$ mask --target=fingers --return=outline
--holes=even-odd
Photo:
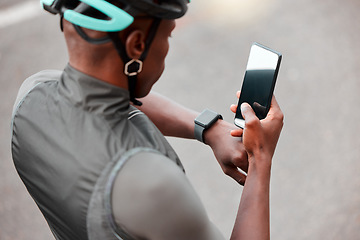
[[[269,112],[266,118],[271,119],[277,119],[281,122],[283,122],[284,116],[280,108],[280,107],[277,102],[275,96],[272,97],[271,106]]]
[[[234,113],[236,113],[237,107],[237,105],[233,104],[230,106],[230,110]]]
[[[230,110],[234,113],[236,113],[237,107],[237,105],[236,104],[232,104],[230,107]],[[240,96],[240,91],[237,91],[236,94],[237,98],[241,97]]]
[[[234,167],[229,167],[226,169],[224,169],[224,173],[235,180],[237,182],[241,185],[244,186],[246,179],[246,175],[240,172],[237,167],[233,166]]]
[[[250,105],[248,103],[245,103],[241,104],[241,109],[242,115],[245,120],[245,125],[250,122],[252,122],[258,120],[258,119]]]
[[[271,110],[275,111],[279,111],[280,109],[280,108],[278,104],[274,95],[273,95],[271,103],[270,112]]]
[[[230,134],[232,135],[230,136],[237,137],[242,137],[243,131],[243,129],[239,128],[237,129],[231,130]]]

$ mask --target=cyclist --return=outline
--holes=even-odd
[[[221,234],[209,220],[199,199],[185,176],[181,162],[163,135],[168,135],[187,138],[195,138],[210,145],[224,171],[240,183],[245,185],[233,234],[234,239],[265,239],[269,237],[269,188],[271,160],[282,126],[282,114],[274,98],[268,117],[260,122],[248,105],[242,106],[246,124],[244,132],[221,120],[221,115],[207,109],[200,114],[183,107],[160,95],[149,92],[162,73],[168,49],[168,38],[175,27],[175,19],[184,15],[187,9],[188,0],[41,0],[42,5],[48,12],[61,15],[61,28],[64,32],[69,54],[69,62],[63,71],[46,70],[29,77],[21,86],[14,108],[12,124],[12,150],[15,166],[26,187],[45,217],[56,239],[222,239]],[[247,176],[240,173],[237,166],[248,172]]]

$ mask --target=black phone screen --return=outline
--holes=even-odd
[[[242,103],[247,102],[253,109],[258,118],[261,119],[265,118],[269,110],[273,92],[278,72],[281,59],[281,54],[261,45],[257,43],[254,43],[251,48],[247,66],[241,90],[237,111],[235,117],[235,124],[238,125],[239,119],[243,119],[240,107]]]

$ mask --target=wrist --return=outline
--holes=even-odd
[[[203,136],[203,143],[210,146],[212,145],[214,140],[218,140],[220,136],[218,134],[219,131],[218,131],[221,127],[222,123],[225,122],[221,119],[218,119],[211,127],[205,130],[204,129]]]
[[[219,114],[215,112],[208,109],[205,109],[194,121],[195,125],[194,130],[194,135],[196,139],[204,143],[205,143],[204,138],[205,132],[209,130],[209,129],[213,127],[213,125],[217,123],[219,119],[222,119],[222,116]]]
[[[248,160],[249,162],[248,175],[255,174],[262,179],[269,182],[271,173],[272,159],[268,155],[261,153],[257,154],[249,155]]]

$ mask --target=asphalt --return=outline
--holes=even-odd
[[[221,1],[209,0],[204,1],[192,1],[189,12],[178,24],[171,40],[171,49],[164,74],[154,88],[159,92],[174,99],[184,105],[199,111],[206,107],[222,113],[226,121],[232,121],[233,115],[229,110],[229,105],[236,102],[235,91],[240,88],[251,43],[256,41],[280,51],[284,56],[275,92],[278,101],[285,115],[285,125],[273,161],[271,189],[271,239],[285,240],[319,239],[340,240],[360,240],[360,137],[360,111],[357,106],[360,101],[360,17],[359,12],[360,4],[358,0],[297,1],[275,0],[262,1],[258,0],[233,0]],[[11,135],[10,128],[12,105],[19,87],[25,78],[42,69],[63,69],[67,60],[67,52],[58,24],[58,18],[39,11],[17,21],[13,20],[0,27],[0,212],[0,240],[53,239],[45,221],[21,182],[12,163],[10,148]],[[230,234],[241,194],[242,188],[222,173],[209,148],[195,141],[169,138],[185,165],[188,175],[204,204],[210,217],[227,238]],[[27,2],[5,0],[0,3],[0,20],[7,8]],[[35,4],[38,0],[28,0]]]

